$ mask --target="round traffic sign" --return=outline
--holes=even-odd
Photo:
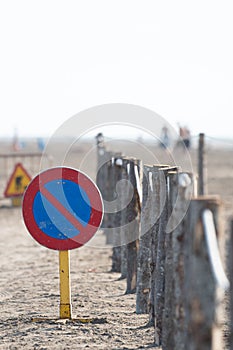
[[[103,213],[103,207],[101,195],[97,187],[91,179],[83,173],[75,169],[66,167],[55,167],[44,171],[37,175],[29,184],[24,194],[22,208],[24,221],[27,228],[30,233],[35,240],[44,246],[56,250],[68,250],[78,248],[90,240],[101,224]]]

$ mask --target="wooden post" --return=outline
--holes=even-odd
[[[127,276],[127,248],[126,244],[122,244],[124,245],[121,245],[121,274],[120,279],[125,279]]]
[[[165,241],[165,252],[166,256],[165,259],[164,294],[164,306],[162,318],[162,347],[167,350],[174,350],[174,328],[173,324],[174,320],[173,310],[174,300],[174,280],[176,279],[175,274],[173,261],[174,257],[173,246],[173,231],[168,231],[166,226]],[[167,177],[168,196],[167,207],[167,213],[169,219],[176,204],[178,191],[178,173],[174,171],[172,172],[168,172]]]
[[[195,193],[195,178],[193,174],[183,173],[169,173],[169,215],[170,217],[167,228],[167,240],[168,238],[166,256],[165,291],[165,304],[163,318],[163,322],[162,343],[164,348],[170,350],[186,350],[184,346],[185,329],[184,314],[184,240],[186,232],[184,228],[184,219],[182,219],[186,214],[191,197],[191,195]]]
[[[159,220],[158,234],[157,253],[156,259],[155,282],[155,293],[154,297],[155,319],[155,344],[159,346],[162,344],[162,320],[164,305],[164,294],[165,272],[165,259],[166,255],[165,248],[165,231],[167,223],[167,214],[168,216],[167,207],[167,187],[164,195],[160,194],[160,205],[164,205],[163,206],[162,211]],[[164,198],[163,197],[165,194],[165,203],[161,204],[161,202]],[[160,192],[162,191],[161,185]]]
[[[106,150],[104,139],[104,137],[102,133],[98,133],[96,136],[97,152],[97,166],[101,164],[102,163],[101,158],[104,154]],[[99,170],[99,167],[98,168]]]
[[[70,283],[70,268],[69,251],[59,251],[59,263],[60,283],[60,319],[71,319],[71,304]]]
[[[205,209],[209,209],[213,212],[215,224],[219,233],[217,212],[219,208],[219,199],[211,197],[200,197],[191,201],[185,220],[184,228],[187,232],[185,239],[184,246],[185,255],[184,256],[184,295],[185,317],[185,322],[187,325],[187,331],[184,349],[201,350],[223,349],[223,346],[216,348],[213,339],[213,333],[218,325],[215,323],[216,319],[216,295],[217,287],[212,268],[206,240],[204,235],[202,214]]]
[[[114,174],[115,174],[114,179],[114,190],[115,194],[113,199],[116,201],[115,205],[115,211],[116,212],[112,213],[113,217],[113,225],[111,234],[112,238],[113,247],[112,264],[112,271],[115,272],[121,272],[121,217],[122,213],[121,202],[121,195],[118,184],[122,177],[122,159],[120,154],[116,155],[113,160]],[[116,189],[118,192],[117,196],[116,194]]]
[[[152,166],[143,166],[143,182],[142,189],[143,187],[142,200],[141,225],[140,233],[139,248],[138,258],[137,277],[136,300],[136,313],[138,314],[149,313],[149,297],[151,281],[151,230],[153,225],[152,220],[153,215],[151,211],[152,205],[153,186],[152,185]]]
[[[141,161],[131,159],[129,163],[129,180],[133,187],[133,196],[128,206],[127,216],[126,218],[128,223],[126,232],[127,248],[127,281],[126,294],[135,293],[136,291],[137,265],[137,259],[139,244],[139,229],[141,205],[140,200],[141,183],[142,179],[141,173],[142,165]]]
[[[152,218],[151,239],[151,283],[149,299],[149,320],[148,325],[155,325],[155,305],[157,283],[156,278],[157,264],[160,262],[157,262],[158,246],[158,242],[160,222],[160,218],[162,211],[162,209],[165,203],[166,197],[166,182],[163,173],[159,173],[159,169],[166,168],[168,165],[154,165],[152,172],[152,181],[153,193],[150,214]]]
[[[106,148],[105,147],[103,134],[101,133],[100,133],[96,136],[97,150],[97,171],[96,182],[99,189],[103,187],[103,180],[101,174],[101,168],[104,163],[105,157]]]
[[[154,308],[155,318],[155,344],[159,346],[162,344],[163,319],[163,315],[165,302],[165,272],[166,250],[166,229],[168,221],[168,173],[171,171],[177,171],[177,167],[167,167],[159,169],[160,188],[159,205],[161,209],[161,214],[159,218],[158,236],[157,251],[156,261],[155,278]]]
[[[129,163],[129,159],[128,158],[124,158],[122,159],[121,170],[121,180],[125,182],[124,185],[122,184],[119,190],[120,199],[121,207],[121,223],[120,227],[121,247],[121,275],[120,279],[123,279],[127,277],[127,241],[126,232],[128,223],[127,220],[128,204],[130,201],[130,192],[129,175],[127,169]]]
[[[232,218],[230,225],[230,233],[229,252],[228,250],[229,258],[229,263],[228,268],[229,272],[230,284],[230,338],[229,340],[230,346],[229,350],[233,350],[233,220]]]
[[[206,189],[207,183],[207,178],[206,180],[207,174],[206,164],[205,155],[205,134],[200,132],[199,137],[198,156],[198,195],[203,195],[207,193],[207,187]]]
[[[113,244],[114,234],[114,220],[115,212],[110,211],[109,208],[110,203],[114,201],[115,199],[116,176],[115,171],[116,171],[114,163],[114,154],[111,152],[107,152],[110,158],[110,159],[106,161],[106,171],[107,175],[106,177],[104,193],[105,195],[104,199],[105,201],[104,225],[103,226],[106,237],[106,244],[110,244],[111,245]]]
[[[97,185],[101,193],[103,200],[103,201],[107,201],[111,200],[111,191],[109,191],[109,185],[110,187],[109,178],[109,163],[110,163],[113,156],[113,153],[104,151],[101,149],[104,153],[101,153],[98,163],[98,170],[96,180]],[[104,229],[107,228],[108,223],[109,219],[108,217],[108,213],[106,212],[103,217],[102,225],[100,226]]]

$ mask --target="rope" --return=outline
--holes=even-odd
[[[227,144],[233,146],[233,140],[230,139],[230,137],[225,139],[226,138],[221,138],[210,136],[209,136],[205,134],[206,141],[207,140],[208,140],[221,143],[223,144]],[[107,142],[116,140],[116,138],[104,135],[104,140]],[[193,140],[198,140],[199,136],[199,134],[195,134],[190,136],[190,140],[195,141]],[[177,133],[177,139],[174,139],[174,142],[178,140],[183,140],[180,138],[179,137]],[[157,139],[160,140],[160,139],[159,135],[156,135]],[[139,137],[138,136],[134,138],[137,140],[138,140]],[[143,138],[144,142],[146,139]],[[134,139],[130,140],[133,141],[133,140]]]

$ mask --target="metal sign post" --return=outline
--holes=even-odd
[[[60,319],[71,319],[72,311],[71,301],[70,282],[70,256],[69,251],[59,251],[59,264],[60,286]]]

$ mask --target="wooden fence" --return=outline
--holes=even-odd
[[[182,172],[178,167],[163,165],[142,165],[141,161],[137,159],[124,157],[120,154],[106,151],[102,144],[98,150],[98,166],[97,183],[105,201],[115,202],[115,206],[109,210],[105,210],[103,226],[107,236],[107,243],[113,244],[112,271],[121,272],[121,278],[126,278],[126,293],[136,293],[136,314],[148,313],[148,325],[155,328],[155,345],[160,346],[165,350],[215,350],[223,349],[221,329],[222,323],[222,302],[225,290],[229,289],[229,283],[223,269],[217,243],[222,231],[220,222],[221,202],[218,197],[204,195],[203,171],[200,164],[205,162],[199,148],[199,177],[201,173],[201,186],[194,174]],[[231,256],[233,256],[233,243],[231,243]],[[203,150],[203,134],[200,144]],[[232,269],[233,264],[231,261],[231,276],[233,276]],[[230,344],[233,350],[233,339]],[[231,301],[233,311],[233,297]],[[199,193],[197,197],[197,187]]]

